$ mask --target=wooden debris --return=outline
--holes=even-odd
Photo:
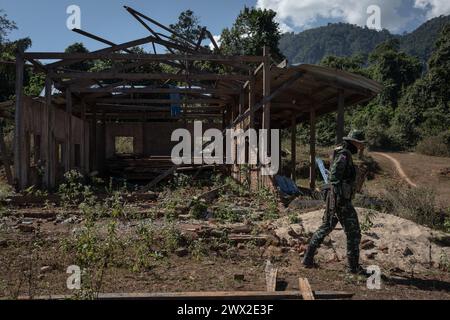
[[[222,299],[245,300],[278,300],[295,299],[300,300],[304,298],[300,291],[278,291],[274,292],[260,291],[236,291],[224,292],[220,291],[214,292],[204,292],[185,292],[163,293],[107,293],[99,294],[97,299],[100,300],[187,300],[213,300]],[[319,300],[322,299],[326,300],[331,299],[351,299],[354,294],[346,292],[316,291],[314,293],[314,298]],[[67,300],[72,297],[68,295],[53,295],[51,296],[44,296],[29,298],[31,297],[25,296],[19,297],[19,300],[28,300],[32,299],[41,300]]]
[[[265,271],[266,279],[266,290],[269,292],[275,292],[276,290],[278,268],[275,268],[269,260],[267,260],[266,265]]]
[[[299,278],[299,289],[301,294],[303,298],[303,300],[315,300],[314,294],[307,278]]]

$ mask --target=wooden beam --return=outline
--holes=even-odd
[[[295,299],[299,300],[304,298],[301,291],[278,291],[274,292],[260,291],[242,291],[220,292],[222,291],[204,292],[176,292],[154,293],[100,293],[97,298],[99,300],[187,300],[205,300],[210,299],[214,300],[221,299],[250,300],[276,300]],[[315,299],[334,299],[351,299],[354,294],[346,292],[320,291],[314,291],[313,293]],[[72,298],[70,295],[53,295],[49,296],[44,296],[34,297],[34,299],[41,300],[68,300]],[[21,296],[18,300],[28,300],[32,299],[31,297]]]
[[[268,150],[266,151],[269,155],[271,151],[271,141],[270,137],[271,121],[271,100],[267,99],[271,94],[271,75],[270,68],[271,64],[270,59],[270,49],[268,46],[264,46],[263,51],[264,60],[263,71],[263,98],[262,125],[262,129],[268,130],[267,137],[268,140],[266,145],[267,145]],[[268,186],[269,181],[267,176],[262,176],[263,186]]]
[[[126,6],[123,7],[128,11],[128,12],[133,13],[139,16],[152,23],[160,28],[165,30],[169,32],[179,38],[183,40],[187,43],[195,47],[196,44],[170,28],[169,28],[155,20],[130,7]]]
[[[5,171],[5,172],[7,179],[8,184],[12,186],[14,185],[14,180],[13,175],[11,171],[11,163],[8,151],[5,144],[3,126],[3,119],[0,119],[0,149],[1,157]]]
[[[297,134],[296,127],[297,129],[296,113],[292,111],[291,118],[291,178],[294,182],[295,184],[296,180],[296,141],[297,143],[296,136],[296,132]]]
[[[249,127],[254,129],[255,127],[255,78],[252,76],[249,82],[248,91],[249,89],[249,99],[248,97],[249,104],[250,115],[249,113],[250,120],[249,123]]]
[[[45,170],[44,183],[49,190],[53,189],[56,183],[56,178],[55,174],[56,166],[56,149],[54,138],[55,112],[52,106],[52,93],[53,83],[51,79],[47,75],[45,83],[45,111],[46,115],[45,120],[44,133],[46,145],[44,151],[44,155],[46,160],[45,165]]]
[[[151,42],[155,38],[150,36],[148,37],[147,37],[128,42],[117,45],[102,49],[92,52],[92,54],[104,53],[108,53],[112,52],[119,51]],[[56,68],[64,66],[73,64],[82,61],[72,60],[63,60],[45,65],[46,68]]]
[[[130,88],[118,87],[96,88],[89,88],[83,87],[71,86],[71,91],[79,93],[121,93],[125,94],[138,93],[170,94],[170,93],[187,94],[199,94],[226,95],[232,95],[239,94],[240,90],[238,89],[213,89],[181,88]]]
[[[16,96],[15,119],[15,129],[14,152],[14,163],[15,177],[18,184],[18,188],[21,189],[25,188],[27,177],[27,172],[25,165],[24,156],[26,156],[25,149],[24,106],[24,68],[25,62],[22,53],[16,53],[16,77],[15,90]]]
[[[263,99],[262,101],[255,105],[254,110],[254,112],[256,112],[263,107],[266,102],[271,101],[277,97],[287,89],[290,87],[299,79],[304,75],[302,72],[296,72],[291,78],[287,80],[279,87],[268,97],[264,98]],[[234,121],[233,125],[235,125],[243,120],[250,115],[250,110],[247,110],[243,115]]]
[[[82,134],[81,132],[82,142],[81,148],[82,158],[81,163],[82,169],[85,174],[88,173],[89,161],[89,159],[87,155],[89,154],[87,146],[90,143],[87,141],[86,128],[87,121],[86,116],[86,102],[83,98],[81,101],[81,106],[80,117],[82,121],[82,127],[81,125]]]
[[[163,73],[159,74],[143,73],[125,73],[103,72],[65,72],[63,73],[52,73],[50,76],[54,79],[103,79],[107,80],[112,79],[135,80],[168,80],[166,79],[181,81],[197,80],[204,81],[220,81],[233,80],[244,81],[248,79],[248,75],[230,74],[225,75],[219,74],[167,74]]]
[[[183,98],[177,99],[134,99],[112,98],[104,98],[102,99],[96,99],[95,102],[100,103],[109,103],[132,104],[167,104],[165,105],[180,104],[190,105],[199,104],[205,104],[212,105],[210,104],[226,105],[226,100],[208,98],[202,99]]]
[[[315,190],[316,178],[316,164],[315,160],[316,154],[316,118],[315,109],[313,106],[310,111],[310,188],[311,190]]]
[[[339,93],[338,104],[337,117],[336,121],[337,123],[336,136],[336,140],[337,144],[342,143],[344,135],[344,126],[345,118],[344,120],[345,112],[345,100],[344,91],[340,89]]]
[[[72,167],[72,148],[73,143],[72,134],[72,107],[73,103],[72,98],[72,93],[70,90],[66,90],[66,115],[65,113],[66,124],[65,128],[66,134],[66,141],[65,146],[66,146],[65,150],[66,154],[65,159],[65,168],[66,172],[70,170]]]
[[[265,271],[266,281],[266,291],[269,292],[276,292],[277,278],[278,272],[278,268],[275,268],[270,261],[269,259],[266,263]]]
[[[91,137],[90,144],[90,167],[92,171],[98,170],[97,169],[97,114],[96,107],[95,105],[91,108],[93,109],[92,114],[91,122],[90,139]]]
[[[302,296],[303,300],[315,300],[315,297],[308,280],[307,278],[299,278],[299,289]]]
[[[131,61],[141,60],[153,62],[172,61],[205,61],[218,62],[241,63],[257,63],[263,61],[263,57],[257,56],[231,56],[212,54],[188,54],[184,55],[180,54],[143,54],[129,53],[125,54],[117,53],[74,53],[52,52],[28,52],[24,54],[25,59],[31,60],[35,59],[44,60],[53,60],[57,59],[72,60],[105,60],[124,61],[133,60]]]

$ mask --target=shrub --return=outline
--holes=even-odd
[[[426,188],[402,188],[391,186],[387,188],[386,197],[390,205],[390,210],[393,214],[398,216],[432,228],[443,229],[445,221],[445,216],[436,206],[434,191]]]
[[[424,138],[423,140],[419,142],[416,148],[417,152],[425,155],[434,156],[444,156],[442,157],[450,156],[450,142],[447,136],[446,138],[447,133],[444,133],[437,136],[432,136]]]

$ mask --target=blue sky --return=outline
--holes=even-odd
[[[199,16],[202,24],[207,26],[214,35],[220,34],[222,28],[231,26],[243,5],[270,8],[276,11],[283,30],[299,31],[333,22],[343,21],[360,25],[364,25],[367,18],[366,7],[373,4],[380,5],[382,26],[396,33],[413,30],[423,22],[441,14],[450,14],[450,0],[165,0],[159,1],[147,0],[27,0],[0,0],[0,8],[6,12],[9,18],[17,23],[19,30],[12,32],[9,37],[13,40],[28,36],[33,40],[32,51],[61,51],[72,43],[82,41],[91,51],[100,48],[104,45],[67,30],[66,23],[68,16],[66,10],[69,5],[76,4],[81,8],[82,29],[118,43],[146,36],[149,34],[128,12],[123,9],[123,5],[128,5],[167,25],[176,21],[179,13],[184,10],[191,9]]]

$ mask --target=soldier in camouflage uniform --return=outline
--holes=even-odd
[[[339,221],[345,232],[347,240],[347,247],[348,269],[351,273],[357,273],[364,274],[364,271],[359,264],[359,247],[361,239],[361,232],[357,214],[352,204],[352,200],[355,188],[356,174],[356,169],[353,163],[352,155],[356,154],[360,150],[365,147],[361,137],[361,133],[357,131],[352,131],[348,137],[344,138],[343,144],[335,150],[330,175],[330,182],[332,190],[328,191],[327,202],[327,209],[323,219],[323,223],[317,231],[313,235],[303,261],[303,264],[307,267],[313,267],[315,254],[327,235],[331,233]]]

